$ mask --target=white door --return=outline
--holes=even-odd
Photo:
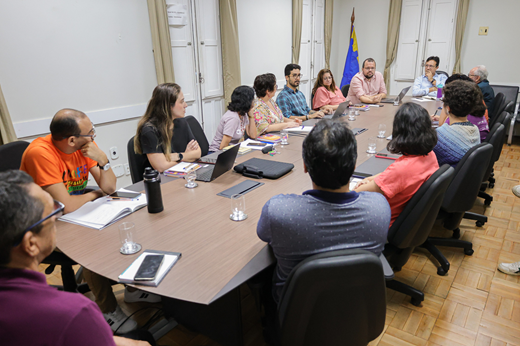
[[[311,73],[312,47],[311,43],[312,37],[312,0],[304,0],[303,3],[302,26],[302,30],[300,50],[299,64],[301,67],[301,72],[302,76],[300,82],[300,91],[304,93],[307,103],[310,108],[310,93],[313,86],[310,86],[311,80]]]
[[[431,0],[430,9],[430,15],[426,45],[426,54],[424,55],[424,59],[430,56],[438,56],[440,60],[439,70],[446,72],[450,75],[453,68],[453,63],[451,57],[452,47],[455,25],[456,10],[457,0]],[[449,68],[451,64],[451,69]]]
[[[314,10],[313,17],[314,21],[313,26],[314,30],[313,35],[313,60],[311,66],[312,70],[311,89],[312,90],[318,74],[321,69],[325,68],[325,60],[324,37],[324,30],[325,8],[325,0],[315,0],[314,5]]]

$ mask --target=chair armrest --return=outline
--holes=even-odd
[[[379,257],[383,267],[385,279],[388,281],[389,280],[393,280],[394,278],[394,273],[387,260],[383,253],[381,253]]]

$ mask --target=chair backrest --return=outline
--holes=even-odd
[[[484,175],[488,169],[493,152],[493,146],[489,143],[484,142],[472,147],[459,162],[456,167],[453,179],[445,194],[442,206],[443,210],[450,213],[462,212],[469,211],[473,206],[478,194]]]
[[[495,95],[499,93],[503,93],[505,97],[506,103],[506,104],[512,101],[515,107],[518,99],[519,87],[517,86],[495,85],[490,85],[494,91]],[[512,113],[515,111],[511,112]]]
[[[494,127],[496,123],[497,124],[502,124],[508,112],[504,111],[492,118],[490,118],[489,125],[489,127],[490,129]]]
[[[443,71],[437,70],[436,73],[440,75],[446,75],[444,76],[449,77],[449,74],[448,73]]]
[[[503,120],[502,123],[504,125],[506,133],[508,133],[509,129],[509,128],[511,125],[511,120],[513,116],[512,113],[508,112],[506,112],[506,115]]]
[[[15,141],[0,146],[0,172],[12,169],[18,170],[20,167],[23,154],[26,149],[30,143],[25,141]]]
[[[185,118],[187,121],[193,134],[199,145],[201,149],[201,155],[203,156],[207,155],[209,148],[209,143],[200,124],[196,118],[192,116],[186,116]]]
[[[144,155],[137,154],[134,150],[134,136],[128,141],[127,148],[127,154],[129,162],[130,174],[131,172],[132,184],[143,180],[143,175],[145,168],[146,159]]]
[[[334,345],[365,346],[383,331],[386,311],[386,288],[383,267],[377,255],[365,250],[352,249],[327,252],[309,257],[294,268],[285,284],[278,310],[281,345],[301,346],[306,345]]]
[[[492,111],[488,113],[489,118],[491,123],[492,119],[499,115],[504,111],[506,104],[505,97],[503,93],[499,92],[499,93],[495,95],[495,98],[493,102]]]
[[[493,169],[494,163],[499,159],[502,149],[506,133],[505,126],[501,123],[496,123],[493,127],[484,141],[492,145],[493,147],[493,151],[492,156],[487,169],[484,175],[482,182],[487,181],[490,176]]]
[[[348,84],[344,85],[341,89],[341,91],[344,97],[347,97],[350,86],[350,84]]]
[[[446,190],[451,182],[455,170],[446,163],[438,169],[419,189],[410,200],[389,229],[388,240],[392,245],[401,249],[419,246],[425,242],[433,226],[442,203]]]

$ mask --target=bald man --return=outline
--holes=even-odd
[[[93,142],[96,135],[95,127],[85,113],[71,109],[62,109],[56,113],[51,122],[50,127],[51,134],[34,140],[24,152],[20,169],[28,173],[43,190],[47,192],[56,200],[64,204],[64,213],[73,212],[86,203],[105,195],[113,193],[116,189],[116,178],[111,168],[106,154]],[[96,301],[106,320],[114,332],[125,333],[137,328],[136,322],[126,316],[118,305],[109,280],[84,268],[83,275],[95,297]],[[101,189],[89,192],[85,192],[90,172]],[[125,301],[132,302],[143,300],[127,298],[133,294],[125,291]],[[160,302],[160,296],[149,297],[148,302]],[[133,295],[137,294],[141,291],[134,291]]]

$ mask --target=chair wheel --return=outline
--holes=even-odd
[[[52,264],[48,266],[45,270],[45,274],[48,275],[52,274],[54,270],[56,265],[54,264]]]
[[[460,228],[459,230],[458,228],[454,230],[453,233],[452,238],[455,239],[459,239],[461,234],[460,233]]]
[[[441,276],[442,276],[446,275],[446,271],[441,267],[438,267],[437,272],[438,275]]]
[[[474,252],[474,250],[472,249],[465,249],[464,251],[465,255],[471,256]]]
[[[411,304],[415,306],[420,307],[422,301],[421,299],[412,297],[411,300]]]
[[[476,221],[476,226],[479,227],[483,227],[484,223],[485,222],[480,221]]]
[[[491,205],[491,200],[490,199],[486,199],[484,202],[484,205],[489,206]]]
[[[493,189],[495,185],[494,183],[490,183],[489,186],[490,189]]]

